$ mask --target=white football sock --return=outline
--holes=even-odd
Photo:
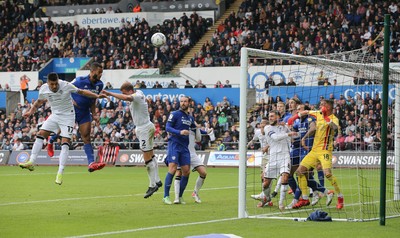
[[[33,163],[36,161],[38,155],[42,148],[44,140],[42,138],[38,137],[36,137],[34,144],[32,148],[31,155],[29,161]]]
[[[204,183],[205,178],[203,178],[199,176],[198,177],[195,184],[194,190],[197,194],[198,192],[201,188]]]
[[[175,178],[174,183],[174,184],[175,200],[179,199],[180,185],[180,176],[179,179]]]
[[[59,174],[63,174],[63,173],[65,166],[67,160],[69,155],[69,145],[65,144],[63,144],[61,148],[61,150],[59,158],[59,167],[58,172]]]

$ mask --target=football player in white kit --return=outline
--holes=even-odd
[[[103,90],[102,93],[108,96],[112,96],[118,99],[130,102],[130,110],[133,120],[133,121],[136,126],[136,134],[140,142],[140,148],[143,152],[144,161],[146,166],[150,184],[149,183],[149,187],[144,196],[144,198],[148,198],[162,186],[162,183],[159,177],[158,167],[158,163],[154,157],[153,146],[155,128],[154,124],[150,120],[148,109],[148,105],[145,96],[143,92],[139,90],[135,90],[133,86],[130,82],[126,82],[121,85],[120,90],[123,94],[115,93]]]
[[[30,110],[24,113],[23,117],[30,117],[41,105],[47,101],[49,102],[52,113],[43,124],[38,133],[37,134],[32,150],[30,158],[28,162],[19,164],[21,168],[33,171],[35,161],[43,145],[44,138],[48,138],[51,133],[57,133],[61,131],[62,142],[62,147],[59,158],[59,167],[55,183],[61,185],[62,183],[63,172],[69,152],[69,146],[75,124],[75,115],[71,93],[76,93],[93,98],[103,98],[107,96],[103,95],[98,95],[87,90],[79,89],[72,84],[68,82],[60,80],[56,73],[49,73],[46,84],[42,85],[40,89],[38,98],[32,106]]]
[[[199,175],[196,181],[194,189],[192,196],[196,203],[201,203],[201,200],[199,196],[199,191],[203,185],[207,174],[206,169],[203,162],[196,152],[195,145],[196,141],[201,141],[201,132],[199,128],[194,131],[190,129],[189,136],[189,144],[188,148],[190,153],[190,164],[192,172],[197,171]],[[178,166],[175,176],[174,187],[175,197],[174,204],[178,204],[185,203],[179,198],[180,184],[180,177],[182,173]]]
[[[291,137],[299,135],[297,132],[291,132],[288,127],[279,124],[278,121],[280,117],[279,111],[272,111],[268,114],[270,125],[265,128],[265,134],[267,142],[269,146],[269,160],[265,168],[263,190],[264,188],[264,194],[265,196],[258,206],[259,207],[265,206],[269,202],[267,198],[270,198],[270,184],[272,179],[276,179],[279,175],[282,176],[282,183],[280,196],[279,203],[279,209],[283,211],[284,207],[283,201],[284,201],[288,185],[288,180],[291,167],[290,154]]]
[[[249,146],[256,141],[259,141],[261,149],[262,153],[263,151],[261,165],[260,167],[261,169],[261,178],[263,182],[264,176],[264,171],[265,167],[268,162],[269,158],[268,149],[269,148],[266,139],[265,133],[265,129],[268,125],[268,118],[264,117],[263,117],[260,123],[260,128],[256,130],[252,139],[248,144],[247,146]],[[251,195],[251,198],[258,200],[260,200],[264,197],[264,193],[262,192],[259,194]]]

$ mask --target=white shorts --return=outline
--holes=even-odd
[[[73,131],[75,123],[75,113],[70,114],[72,115],[65,115],[61,116],[59,115],[51,114],[47,119],[42,125],[40,129],[43,130],[53,132],[56,134],[60,131],[61,131],[60,136],[62,137],[71,139],[73,134]]]
[[[192,171],[195,171],[196,168],[200,166],[204,166],[204,164],[200,157],[196,154],[191,154],[190,157],[191,155],[190,162],[190,166]]]
[[[140,148],[144,152],[153,150],[154,142],[155,127],[153,123],[149,123],[143,126],[137,127],[136,128],[136,134],[139,140]]]
[[[264,176],[266,178],[276,178],[283,173],[290,173],[291,167],[290,154],[288,153],[286,154],[280,154],[270,155],[269,161],[265,167]]]
[[[269,154],[267,153],[263,153],[262,155],[261,166],[261,170],[264,171],[267,164],[268,164],[269,158]]]

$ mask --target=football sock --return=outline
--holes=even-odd
[[[323,187],[324,187],[324,178],[325,178],[323,170],[319,170],[317,171],[318,175],[319,184]]]
[[[160,176],[159,178],[159,173],[158,162],[156,158],[155,159],[155,155],[154,154],[152,158],[154,165],[154,181],[157,182],[161,181]]]
[[[164,197],[169,197],[170,193],[170,189],[174,175],[169,173],[168,171],[164,182]]]
[[[61,150],[59,160],[59,166],[58,173],[61,174],[63,173],[67,159],[68,159],[69,151],[69,144],[67,143],[63,143],[62,147],[61,145]]]
[[[34,144],[32,148],[30,159],[29,162],[30,160],[33,164],[35,162],[39,152],[40,152],[43,146],[43,144],[44,138],[40,136],[37,136],[35,140]]]
[[[175,199],[179,199],[180,185],[181,180],[181,176],[176,176],[174,181],[174,185]]]
[[[295,191],[294,195],[294,199],[298,200],[300,197],[302,193],[300,189],[301,188],[297,188]]]
[[[308,194],[307,180],[306,175],[302,174],[298,176],[298,181],[301,192],[302,190],[302,195],[303,199],[308,199],[308,195],[307,192]]]
[[[204,183],[205,178],[204,178],[200,176],[199,175],[196,181],[194,191],[197,193],[201,188]]]
[[[87,143],[89,144],[84,144],[84,150],[88,160],[88,165],[93,162],[94,162],[94,153],[93,148],[91,144],[92,143]]]
[[[296,191],[297,187],[297,183],[293,176],[289,176],[288,182],[289,186],[293,192]]]
[[[331,184],[335,189],[335,191],[338,195],[341,194],[341,191],[337,182],[337,181],[336,177],[332,174],[329,176],[327,176],[328,181],[329,180]]]
[[[179,197],[182,197],[187,185],[189,177],[187,176],[183,176],[182,174],[180,184],[180,188]]]
[[[282,205],[284,203],[288,186],[288,184],[282,184],[281,187],[280,191],[280,195],[279,204]]]
[[[146,162],[145,162],[148,175],[149,179],[149,187],[153,187],[156,186],[156,182],[158,182],[159,181],[155,181],[155,162],[154,164],[153,159],[150,160]],[[169,183],[172,183],[172,179],[171,182]]]
[[[50,143],[54,143],[57,139],[58,138],[58,134],[53,134],[50,138],[48,142]]]
[[[278,193],[277,192],[279,191],[281,184],[281,175],[277,181],[276,186],[274,190],[274,192]]]

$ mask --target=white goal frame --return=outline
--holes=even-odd
[[[248,76],[249,56],[256,56],[261,57],[269,54],[278,55],[282,55],[283,60],[289,56],[286,54],[275,52],[270,52],[262,50],[243,47],[242,46],[241,51],[240,69],[241,67],[240,78],[240,110],[239,117],[241,125],[239,131],[242,136],[247,134],[246,128],[247,114],[247,98]],[[247,138],[244,136],[239,142],[239,161],[238,204],[238,218],[247,218],[249,216],[246,210],[246,191],[247,147]],[[400,143],[400,121],[398,116],[395,125],[395,149],[394,153],[395,157],[395,164],[394,168],[397,172],[395,172],[394,185],[394,197],[391,199],[400,200]],[[335,62],[340,67],[344,66],[344,71],[349,72],[349,68],[346,68],[346,65],[356,65],[359,63],[346,62],[334,60],[331,60],[310,56],[306,58],[312,62]],[[394,82],[391,83],[396,83],[396,91],[395,110],[397,114],[400,109],[400,85],[398,81]],[[369,70],[373,73],[380,72],[381,65],[371,64],[373,65],[369,65]],[[392,68],[389,73],[392,72],[399,74],[399,71]],[[290,55],[291,59],[298,57],[303,57],[305,56]]]

